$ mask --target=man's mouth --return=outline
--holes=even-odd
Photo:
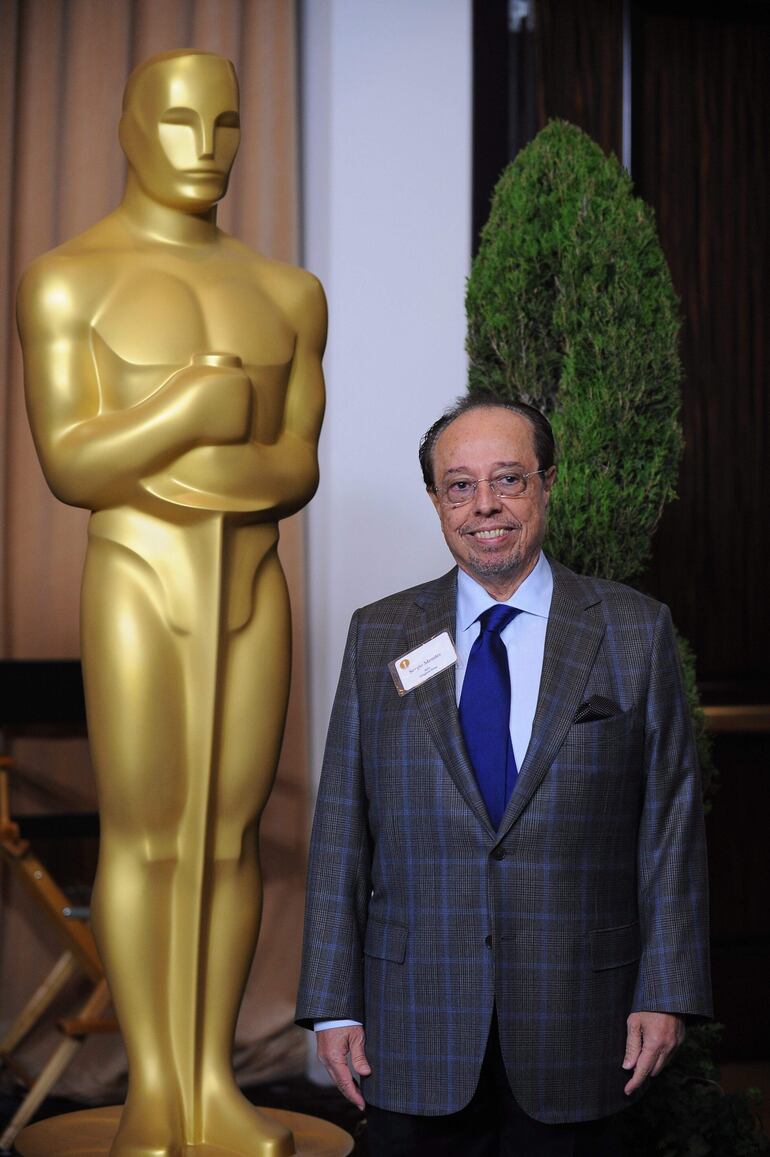
[[[471,530],[465,532],[480,541],[492,542],[500,539],[506,536],[518,527],[496,527],[498,528]]]

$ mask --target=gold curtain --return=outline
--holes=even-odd
[[[36,0],[2,0],[3,34],[0,38],[0,225],[4,242],[0,259],[1,446],[0,500],[4,514],[0,541],[0,655],[6,659],[78,657],[78,606],[87,514],[59,504],[49,493],[37,462],[24,410],[21,357],[14,319],[14,297],[20,274],[33,258],[86,228],[115,207],[121,195],[126,166],[116,137],[122,90],[130,69],[154,52],[185,47],[215,51],[233,60],[240,79],[242,106],[242,144],[227,197],[220,209],[219,224],[252,247],[281,260],[296,261],[298,232],[296,27],[295,0]],[[282,525],[281,551],[292,595],[295,640],[294,676],[286,739],[276,786],[261,825],[265,904],[260,942],[237,1032],[236,1053],[239,1078],[246,1082],[303,1068],[303,1034],[291,1025],[298,967],[306,836],[306,736],[302,650],[295,641],[303,638],[302,539],[299,517]],[[14,780],[12,807],[19,813],[96,809],[93,784],[85,742],[17,739],[13,749],[22,773]],[[2,881],[3,938],[0,947],[0,1022],[7,1023],[58,954],[58,946],[6,875]],[[56,1090],[66,1095],[96,1100],[118,1085],[123,1069],[122,1050],[116,1036],[90,1038]],[[51,1049],[56,1037],[50,1027],[32,1036],[23,1058],[34,1072]]]

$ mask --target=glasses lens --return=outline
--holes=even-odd
[[[475,480],[469,479],[456,479],[444,489],[444,497],[447,502],[452,505],[461,505],[467,502],[473,497],[476,488],[476,484]]]
[[[501,497],[515,497],[523,494],[526,488],[527,478],[525,474],[517,472],[510,472],[492,479],[491,483],[495,492]]]
[[[456,479],[443,489],[442,496],[448,505],[457,506],[464,505],[473,498],[480,483],[486,482],[497,496],[505,498],[518,497],[525,492],[527,484],[527,475],[520,472],[509,472],[487,479]]]

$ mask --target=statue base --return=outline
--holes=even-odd
[[[25,1128],[19,1135],[15,1143],[15,1151],[23,1157],[107,1157],[118,1125],[123,1106],[85,1110],[44,1120]],[[352,1137],[342,1129],[322,1119],[294,1112],[262,1107],[258,1111],[290,1129],[294,1136],[297,1157],[345,1157],[352,1153],[354,1145]],[[188,1157],[232,1157],[232,1152],[206,1145],[187,1148]]]

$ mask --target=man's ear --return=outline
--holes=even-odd
[[[430,487],[426,487],[426,490],[430,499],[434,506],[436,512],[440,514],[440,506],[438,497],[434,488]]]

